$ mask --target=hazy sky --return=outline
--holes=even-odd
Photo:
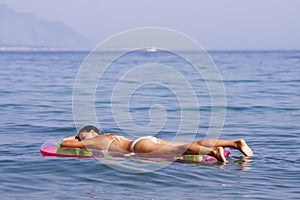
[[[207,49],[300,49],[300,0],[206,0],[208,1],[196,0],[179,1],[173,0],[165,0],[159,1],[151,0],[111,0],[107,1],[93,0],[0,0],[0,4],[6,5],[19,12],[32,12],[45,19],[63,22],[82,34],[95,43],[101,42],[110,36],[129,29],[149,26],[169,28],[179,31],[195,39]]]

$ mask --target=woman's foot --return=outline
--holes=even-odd
[[[247,157],[252,157],[254,156],[253,152],[249,146],[247,144],[244,139],[240,139],[235,141],[238,151],[239,150]]]
[[[225,163],[226,161],[226,159],[224,155],[224,149],[222,147],[219,147],[215,148],[215,149],[211,151],[211,155],[215,157],[218,161],[223,162]]]

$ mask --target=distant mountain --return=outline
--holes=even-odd
[[[91,43],[83,36],[77,32],[67,25],[62,22],[56,22],[43,19],[36,15],[32,13],[20,13],[16,12],[8,7],[0,4],[0,47],[5,48],[32,48],[53,49],[86,49],[91,47]]]

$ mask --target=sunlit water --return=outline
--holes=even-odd
[[[72,91],[78,69],[88,52],[0,52],[0,59],[0,172],[0,199],[242,199],[297,199],[300,195],[299,189],[300,145],[300,51],[254,52],[226,52],[210,52],[223,78],[226,89],[227,105],[226,120],[221,135],[222,139],[245,138],[254,151],[256,157],[245,160],[239,152],[233,149],[227,165],[214,164],[210,165],[200,164],[168,163],[163,168],[146,173],[130,173],[123,170],[115,170],[120,166],[126,166],[143,171],[143,166],[148,163],[158,166],[162,164],[152,161],[141,162],[136,160],[114,159],[106,161],[109,165],[95,159],[53,158],[43,158],[38,150],[44,141],[76,134],[72,110]],[[180,119],[180,108],[174,94],[164,88],[150,85],[134,93],[129,111],[137,125],[145,126],[151,122],[149,115],[149,107],[159,102],[168,114],[165,125],[156,136],[171,140],[176,132]],[[151,55],[143,53],[131,55],[132,60],[125,58],[114,64],[120,69],[106,76],[105,85],[96,89],[95,108],[102,128],[107,132],[114,132],[125,134],[118,126],[110,110],[110,86],[115,84],[120,73],[138,65],[140,61],[146,59],[172,66],[183,66],[182,62],[159,52],[151,52]],[[196,139],[202,139],[209,125],[211,107],[205,86],[197,88],[197,94],[201,102],[199,106],[201,118]],[[181,69],[183,75],[196,81],[195,74]],[[121,104],[125,102],[115,102]]]

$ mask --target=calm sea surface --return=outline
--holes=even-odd
[[[72,107],[73,85],[82,62],[88,54],[87,52],[0,52],[0,199],[300,199],[300,51],[250,51],[223,52],[209,52],[217,66],[224,82],[227,102],[225,123],[220,138],[225,139],[245,138],[254,151],[256,157],[244,160],[240,153],[233,149],[228,164],[193,164],[173,163],[119,159],[104,161],[93,159],[56,158],[45,158],[40,155],[40,146],[47,140],[59,139],[76,133]],[[95,92],[95,109],[101,128],[108,132],[126,134],[132,126],[125,118],[117,122],[111,111],[111,92],[121,76],[133,67],[151,62],[174,67],[191,83],[200,102],[198,108],[190,107],[191,113],[200,111],[200,121],[197,133],[191,133],[186,129],[186,135],[194,135],[198,139],[202,139],[208,129],[212,107],[208,93],[203,80],[185,66],[184,62],[167,53],[166,52],[136,52],[119,59],[98,86]],[[144,84],[133,93],[130,100],[129,113],[136,125],[143,126],[151,124],[151,112],[157,108],[159,113],[166,114],[164,126],[156,135],[164,139],[171,140],[178,130],[181,114],[180,102],[175,93],[165,87],[170,79],[166,78],[163,84]],[[132,173],[115,168],[127,166],[140,172],[148,165],[159,166],[163,164],[163,168],[144,173]],[[115,112],[121,111],[124,102],[117,98],[113,103],[120,106],[120,110],[116,107]],[[159,120],[154,117],[152,126],[160,126]],[[141,78],[146,74],[140,72],[136,77]],[[141,135],[156,134],[144,131]],[[155,107],[149,112],[150,107],[157,104],[161,106]],[[160,71],[159,75],[163,77],[168,75]],[[127,131],[120,127],[129,126]]]

